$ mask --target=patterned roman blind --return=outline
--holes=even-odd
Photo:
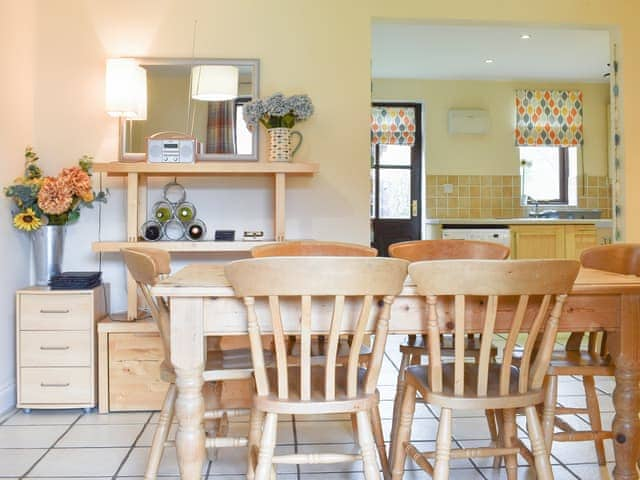
[[[516,90],[515,101],[516,118],[515,141],[515,146],[574,146],[583,144],[583,104],[581,91],[549,90],[523,90]]]
[[[416,113],[414,108],[410,107],[401,107],[373,106],[371,116],[371,144],[378,144],[407,145],[411,146],[415,143],[416,123]]]

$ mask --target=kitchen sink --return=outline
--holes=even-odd
[[[572,210],[544,210],[536,213],[532,212],[529,213],[529,217],[534,218],[561,219],[601,219],[601,210],[595,209],[574,209]]]

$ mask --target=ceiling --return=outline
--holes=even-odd
[[[474,79],[485,80],[543,80],[605,82],[603,76],[609,62],[609,32],[600,30],[509,27],[500,26],[436,25],[380,22],[372,25],[372,74],[374,78]],[[527,40],[520,37],[527,33],[531,38]]]

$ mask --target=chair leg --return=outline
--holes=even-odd
[[[358,411],[356,414],[358,426],[358,435],[364,470],[364,475],[366,480],[380,479],[378,465],[376,460],[375,443],[371,426],[371,419],[368,411]]]
[[[247,480],[253,480],[255,477],[255,470],[257,463],[257,454],[261,440],[262,430],[262,425],[264,418],[264,413],[254,408],[251,410],[249,422],[250,426],[248,437],[248,461]]]
[[[144,477],[145,480],[155,480],[157,475],[159,466],[170,429],[174,414],[175,402],[177,393],[176,384],[171,384],[165,396],[162,409],[159,416],[159,420],[154,434]]]
[[[588,411],[589,419],[592,431],[597,432],[602,431],[602,425],[599,404],[595,387],[594,377],[590,376],[583,376],[583,384],[585,392],[586,404]],[[594,441],[599,465],[606,465],[606,458],[604,448],[604,443],[602,439],[595,439]]]
[[[551,452],[555,425],[555,411],[557,403],[558,377],[554,375],[555,376],[548,375],[545,380],[545,396],[542,417],[542,428],[545,445],[547,452]]]
[[[255,480],[267,480],[271,478],[272,472],[272,461],[275,448],[278,416],[274,413],[267,413],[265,418],[258,456],[258,460],[255,475]]]
[[[449,477],[449,463],[451,446],[452,424],[452,409],[443,407],[441,409],[436,444],[435,462],[434,467],[433,480],[447,480]]]
[[[212,410],[219,409],[221,405],[221,399],[223,382],[207,383],[203,387],[203,393],[205,401],[205,410],[209,411]],[[204,427],[207,438],[215,438],[225,436],[222,431],[223,425],[222,427],[223,418],[204,421]],[[214,447],[206,447],[208,460],[213,461],[217,460],[217,449]]]
[[[378,405],[376,405],[370,412],[373,433],[383,475],[385,479],[390,479],[390,468],[385,445],[382,427],[381,417]]]
[[[398,416],[398,425],[396,430],[395,437],[391,437],[391,446],[390,451],[394,453],[391,457],[392,480],[401,480],[403,476],[406,456],[405,444],[409,442],[411,434],[411,430],[415,407],[416,399],[416,388],[411,384],[405,384],[405,388],[402,397],[402,402]]]
[[[504,446],[507,448],[515,447],[517,444],[517,429],[515,421],[515,409],[503,409],[503,438]],[[504,457],[505,461],[507,477],[508,480],[517,480],[517,454],[509,454]]]
[[[549,452],[546,448],[542,432],[542,429],[535,406],[527,406],[525,410],[527,421],[527,429],[530,440],[533,453],[535,460],[537,479],[542,480],[551,480],[554,478],[550,462],[550,456]]]
[[[485,410],[485,416],[487,421],[487,425],[490,433],[490,437],[492,441],[493,445],[497,445],[499,441],[497,420],[496,411],[492,409],[487,409],[489,410]],[[501,463],[501,457],[494,457],[494,467],[497,460],[498,464],[497,468],[499,468],[499,464]]]
[[[496,445],[504,445],[503,434],[504,428],[503,426],[504,422],[504,418],[502,410],[494,410],[494,415],[495,415],[497,431],[496,434]],[[503,460],[503,456],[495,456],[493,462],[493,469],[500,469]]]
[[[405,370],[409,364],[411,355],[403,352],[402,356],[397,379],[396,395],[393,408],[392,421],[392,427],[390,436],[390,440],[395,438],[398,425],[400,410],[402,403],[405,381]],[[389,458],[393,458],[395,445],[391,441],[389,449]]]

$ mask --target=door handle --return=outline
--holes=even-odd
[[[417,217],[418,213],[418,202],[417,200],[413,200],[411,203],[411,216],[413,217]]]

